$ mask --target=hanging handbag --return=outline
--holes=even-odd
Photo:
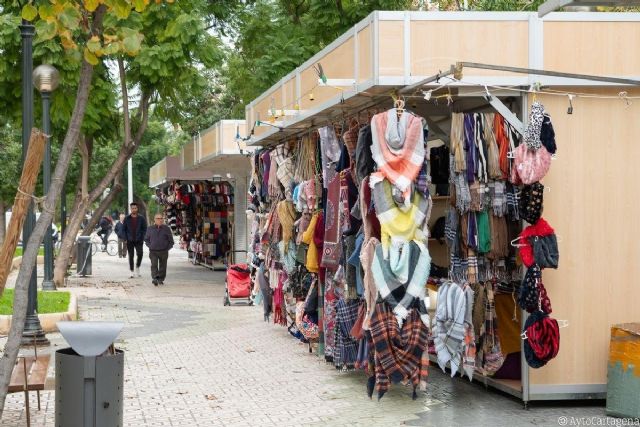
[[[530,149],[527,144],[520,144],[515,150],[515,159],[514,166],[517,178],[511,180],[516,185],[518,180],[525,184],[532,184],[542,179],[547,173],[550,167],[551,161],[551,156],[545,147],[543,146],[535,150]]]

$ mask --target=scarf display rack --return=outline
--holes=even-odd
[[[189,258],[192,263],[215,269],[224,269],[224,256],[231,248],[234,195],[232,183],[224,181],[197,181],[191,182],[175,181],[167,186],[156,190],[156,199],[160,205],[164,206],[165,221],[171,228],[174,234],[180,237],[180,247],[189,252]]]

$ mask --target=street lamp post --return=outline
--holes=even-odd
[[[33,66],[32,49],[33,37],[35,33],[35,27],[24,19],[20,28],[22,43],[22,163],[23,167],[29,145],[31,129],[33,122],[33,101],[32,70]],[[27,312],[21,343],[25,345],[50,345],[42,329],[37,313],[37,262],[33,267],[29,283]],[[22,241],[25,249],[31,236],[35,223],[35,216],[32,203],[27,212],[24,223]]]
[[[47,64],[42,64],[35,68],[33,72],[33,83],[35,87],[41,94],[43,110],[43,121],[42,125],[46,140],[45,153],[43,169],[43,177],[44,191],[45,195],[49,192],[51,181],[51,148],[50,119],[49,114],[51,93],[57,88],[60,79],[59,73],[55,67]],[[44,279],[42,285],[42,290],[57,290],[53,281],[53,252],[52,227],[50,222],[44,241]]]

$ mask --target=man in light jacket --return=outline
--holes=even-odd
[[[114,231],[118,237],[118,253],[120,258],[126,258],[127,254],[127,241],[124,228],[124,223],[126,215],[122,212],[119,217],[119,221],[115,225]]]
[[[164,224],[164,219],[162,214],[158,213],[154,217],[154,225],[148,227],[146,233],[144,241],[149,248],[149,257],[151,261],[151,270],[152,282],[154,286],[163,285],[165,281],[168,256],[168,252],[174,246],[173,236],[170,228]]]

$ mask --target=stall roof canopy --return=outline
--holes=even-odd
[[[543,17],[556,10],[563,7],[582,7],[580,6],[589,7],[597,6],[620,7],[625,7],[640,6],[640,1],[636,0],[549,0],[538,7],[538,13],[539,17]]]
[[[246,106],[246,134],[251,136],[249,145],[274,145],[289,136],[381,103],[393,91],[404,88],[446,70],[458,62],[469,62],[543,70],[637,79],[640,74],[640,56],[634,54],[640,50],[640,13],[603,13],[573,12],[551,13],[542,19],[532,12],[378,12],[371,14]],[[499,70],[465,68],[463,77],[449,87],[476,85],[528,86],[537,83],[547,86],[598,86],[610,83],[560,77],[523,74]],[[426,86],[437,87],[444,82],[435,80]]]
[[[180,156],[168,156],[161,160],[153,166],[151,168],[149,172],[149,187],[153,188],[177,180],[192,181],[210,179],[212,174],[207,171],[186,171],[182,169],[181,164]]]
[[[200,132],[187,144],[183,148],[181,154],[182,167],[186,170],[201,171],[217,174],[226,174],[240,169],[247,169],[249,165],[247,158],[247,154],[254,150],[254,147],[247,147],[246,142],[240,138],[240,134],[244,133],[245,120],[221,120],[209,128]]]

